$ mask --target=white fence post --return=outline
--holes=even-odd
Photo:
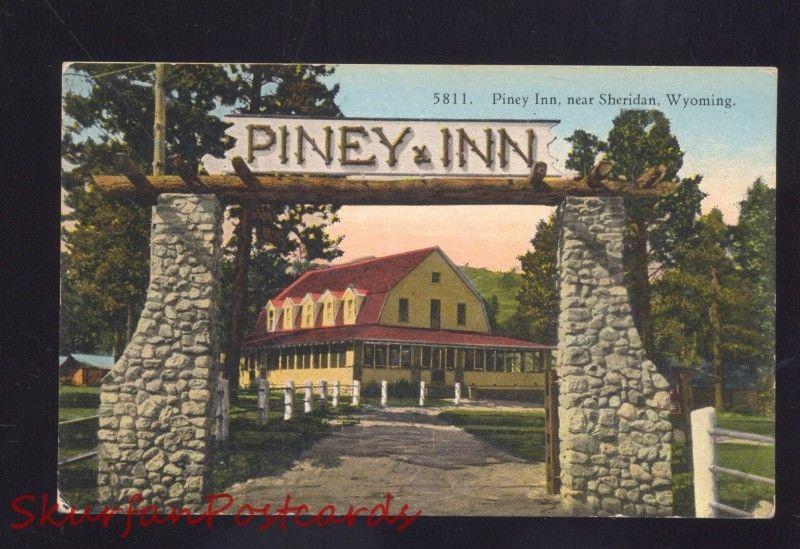
[[[320,388],[321,396],[320,405],[322,409],[325,409],[327,405],[327,392],[328,390],[327,381],[323,380],[320,383]]]
[[[221,372],[218,378],[218,382],[216,390],[216,440],[223,440],[227,438],[229,430],[229,403],[228,380],[223,377]]]
[[[718,502],[718,489],[714,472],[712,468],[716,463],[715,446],[713,437],[710,432],[715,426],[715,411],[713,406],[691,411],[691,426],[693,473],[695,505],[695,516],[699,518],[713,518],[717,516],[716,510],[710,504]]]
[[[313,409],[313,401],[312,382],[309,380],[307,380],[304,385],[304,413],[310,413]]]
[[[268,423],[269,405],[269,384],[267,380],[262,378],[257,378],[257,396],[258,418],[259,423],[264,424]]]
[[[352,397],[352,405],[358,406],[360,401],[360,380],[353,380]]]
[[[419,402],[419,406],[425,406],[426,386],[425,381],[420,381],[420,391]]]
[[[455,383],[454,398],[454,402],[455,406],[460,404],[461,394],[461,384],[458,382]]]
[[[293,413],[294,389],[294,382],[290,380],[286,382],[284,390],[284,420],[291,420]]]
[[[388,385],[387,380],[381,380],[381,397],[380,406],[384,408],[388,406]]]
[[[340,382],[338,379],[333,386],[332,402],[332,406],[334,407],[338,407],[339,403],[340,387]]]

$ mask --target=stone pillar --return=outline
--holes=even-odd
[[[352,395],[352,406],[358,406],[360,402],[360,380],[353,380]]]
[[[460,404],[461,394],[461,384],[458,382],[455,383],[454,392],[454,402],[455,406]]]
[[[384,408],[388,406],[388,387],[387,380],[381,380],[381,395],[380,406]]]
[[[419,406],[425,406],[426,386],[425,381],[420,381],[420,389],[419,402]]]
[[[338,379],[333,386],[332,402],[332,406],[334,407],[338,407],[339,403],[340,389],[340,382]]]
[[[161,194],[152,213],[150,263],[150,277],[145,304],[134,334],[119,360],[102,382],[99,426],[98,493],[101,503],[112,505],[126,504],[131,494],[139,492],[144,500],[138,505],[179,506],[199,510],[207,481],[210,448],[213,438],[214,402],[218,367],[215,358],[218,353],[215,335],[219,294],[218,271],[221,255],[223,207],[215,195]]]
[[[560,305],[556,370],[560,385],[558,409],[562,492],[568,502],[576,503],[598,515],[662,516],[672,514],[670,401],[667,382],[647,358],[633,321],[627,289],[623,281],[623,238],[626,217],[622,198],[616,197],[568,197],[558,208],[558,266]]]

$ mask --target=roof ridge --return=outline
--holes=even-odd
[[[430,246],[432,247],[421,248],[403,252],[399,252],[387,255],[376,257],[353,260],[353,261],[338,265],[332,265],[319,269],[308,271],[308,273],[315,272],[328,271],[336,269],[344,268],[365,263],[381,261],[387,259],[405,255],[409,255],[426,251],[432,251],[439,247],[437,246]]]

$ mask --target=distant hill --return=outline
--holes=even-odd
[[[502,272],[492,271],[485,268],[478,268],[467,266],[460,266],[461,270],[472,282],[486,302],[495,294],[499,302],[498,323],[502,325],[513,315],[517,307],[516,295],[521,283],[521,276],[517,271]]]

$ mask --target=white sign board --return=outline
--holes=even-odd
[[[206,155],[202,163],[209,173],[233,173],[231,159],[240,155],[254,173],[278,173],[412,177],[433,176],[527,176],[536,162],[544,162],[548,167],[548,174],[556,173],[548,146],[555,138],[551,131],[558,121],[554,120],[511,121],[507,120],[435,120],[403,119],[313,119],[292,117],[276,118],[270,117],[230,116],[225,120],[233,125],[226,132],[236,140],[234,147],[226,152],[225,159]]]

